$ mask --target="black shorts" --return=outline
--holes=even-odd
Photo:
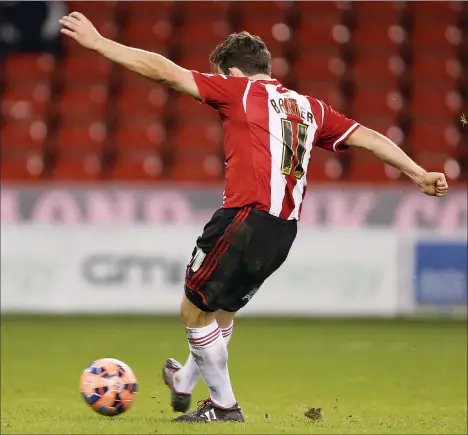
[[[246,305],[262,284],[286,259],[297,233],[297,222],[281,219],[264,212],[249,207],[218,210],[204,229],[202,236],[198,238],[191,260],[187,267],[185,282],[185,294],[192,303],[205,312],[213,312],[220,309],[234,312]]]

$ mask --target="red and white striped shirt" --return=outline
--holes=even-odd
[[[226,180],[223,208],[250,206],[287,220],[299,220],[307,184],[307,170],[312,148],[316,146],[335,152],[343,151],[348,148],[342,144],[360,125],[337,112],[320,100],[299,94],[282,86],[277,80],[253,80],[243,77],[234,77],[217,74],[206,74],[192,71],[201,97],[201,103],[206,103],[218,111],[223,122]]]

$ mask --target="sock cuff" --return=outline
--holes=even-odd
[[[238,403],[234,401],[234,403],[230,406],[228,407],[219,405],[216,401],[214,401],[212,397],[211,398],[211,394],[209,399],[217,408],[224,409],[230,409]]]
[[[231,335],[233,330],[233,322],[231,322],[231,324],[226,328],[222,328],[220,329],[223,336],[225,338]]]
[[[193,336],[207,334],[217,329],[219,329],[219,325],[215,319],[212,323],[204,327],[198,328],[191,328],[187,327],[185,328],[188,336],[195,335]]]
[[[196,348],[205,348],[209,346],[215,342],[221,335],[221,331],[218,324],[216,320],[212,323],[204,327],[200,328],[186,328],[187,335],[188,341],[190,345]]]

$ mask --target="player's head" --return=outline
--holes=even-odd
[[[271,75],[271,55],[265,44],[259,37],[245,31],[238,33],[234,33],[230,35],[214,49],[210,56],[210,60],[214,67],[216,72],[228,75],[245,76],[253,76],[258,74]]]

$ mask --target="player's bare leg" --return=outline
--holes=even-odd
[[[184,295],[181,307],[181,317],[186,327],[190,350],[193,360],[210,391],[210,399],[204,402],[197,410],[192,413],[179,417],[177,421],[244,421],[243,415],[235,399],[233,394],[227,366],[228,354],[226,344],[216,319],[217,313],[204,312],[191,303]],[[179,388],[179,373],[182,369],[174,370],[172,378],[172,390],[178,394],[183,393]],[[232,323],[233,313],[220,315],[220,320],[224,326],[229,326],[228,322]]]
[[[235,312],[230,312],[222,310],[220,310],[216,312],[216,319],[221,330],[225,330],[231,328],[233,325],[233,320],[236,314]]]

